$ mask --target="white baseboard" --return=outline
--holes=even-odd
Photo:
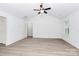
[[[74,42],[70,40],[69,41],[67,37],[66,39],[64,38],[62,39],[65,41],[76,48],[79,49],[79,45],[78,47],[79,43],[77,41],[75,45]]]
[[[10,42],[6,42],[6,46],[7,46],[14,43],[26,38],[27,37],[22,37],[24,38],[21,38],[15,41]]]

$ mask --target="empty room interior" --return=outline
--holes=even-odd
[[[0,56],[79,56],[79,3],[0,3]]]

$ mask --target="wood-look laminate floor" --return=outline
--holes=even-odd
[[[74,47],[66,42],[60,39],[37,39],[27,38],[29,39],[24,39],[17,42],[8,46],[7,46],[0,44],[0,56],[79,56],[79,50]]]

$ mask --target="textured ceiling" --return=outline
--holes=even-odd
[[[21,18],[26,17],[33,17],[37,15],[38,15],[36,11],[32,10],[35,8],[39,8],[40,3],[36,4],[37,3],[25,3],[27,4],[23,3],[25,4],[21,3],[15,3],[17,4],[13,3],[14,4],[10,3],[12,4],[8,3],[0,3],[0,10],[10,13],[16,16]],[[48,14],[54,16],[58,18],[63,18],[76,11],[79,9],[79,4],[69,3],[58,3],[54,4],[56,3],[52,4],[45,4],[44,2],[44,7],[46,8],[47,7],[51,7],[52,8],[49,12],[48,10]]]

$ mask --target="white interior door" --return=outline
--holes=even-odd
[[[33,24],[32,23],[28,23],[27,26],[27,36],[33,36]]]

